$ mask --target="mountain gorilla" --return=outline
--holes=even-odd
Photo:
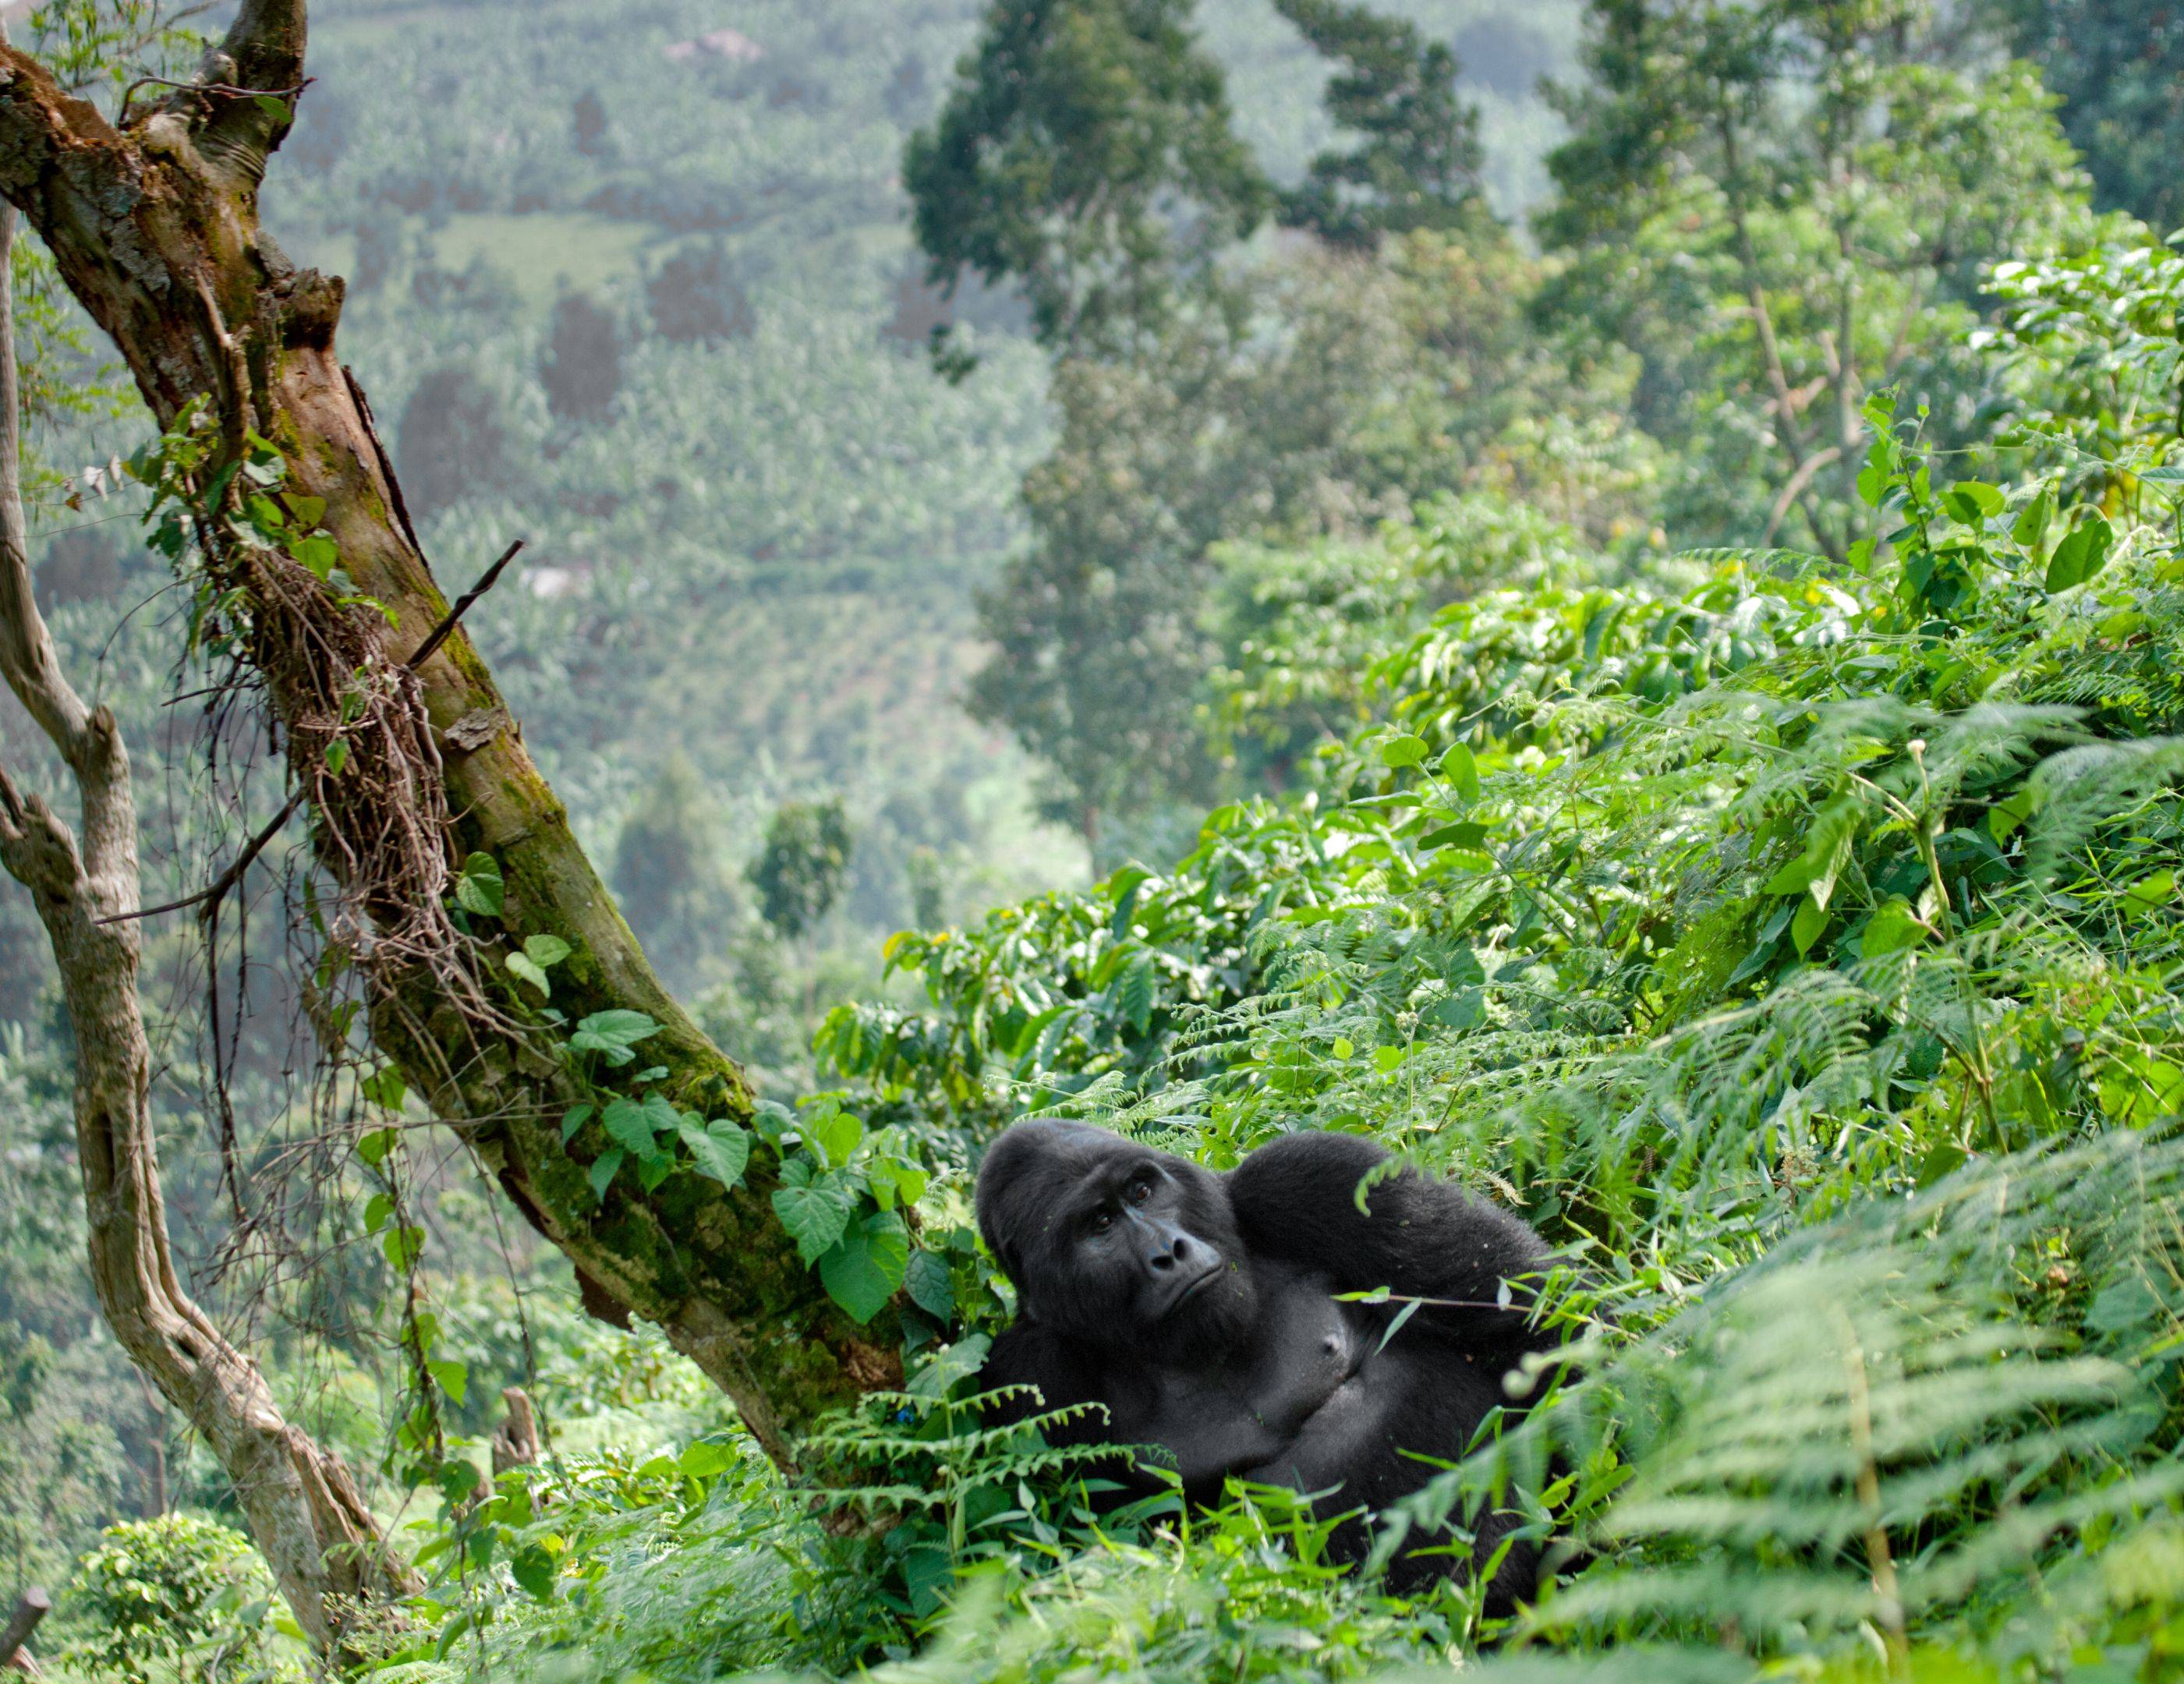
[[[1545,1242],[1519,1218],[1408,1169],[1374,1184],[1360,1211],[1358,1184],[1389,1156],[1379,1145],[1343,1134],[1295,1134],[1262,1146],[1224,1175],[1084,1124],[1039,1121],[1013,1125],[988,1149],[976,1185],[977,1217],[988,1245],[1017,1286],[1020,1314],[990,1352],[986,1384],[1036,1386],[1048,1409],[1090,1402],[1106,1408],[1061,1437],[1165,1448],[1191,1501],[1215,1500],[1228,1476],[1314,1493],[1323,1514],[1379,1510],[1428,1482],[1440,1460],[1459,1458],[1490,1409],[1516,1406],[1504,1382],[1527,1356],[1558,1342],[1529,1321],[1528,1286],[1552,1262]],[[1388,1578],[1399,1592],[1470,1570],[1444,1536],[1396,1558]],[[1489,1586],[1489,1608],[1501,1613],[1535,1589],[1537,1550],[1513,1544]],[[1485,1562],[1516,1521],[1500,1513],[1473,1518],[1477,1559]],[[1370,1538],[1354,1514],[1337,1528],[1332,1545],[1343,1560],[1362,1559]],[[1134,1493],[1160,1488],[1127,1456],[1112,1469]],[[1387,1287],[1392,1299],[1381,1304],[1338,1302],[1334,1295]],[[1008,1407],[1017,1419],[1035,1410],[1027,1398]],[[1430,1299],[1401,1321],[1404,1299]]]

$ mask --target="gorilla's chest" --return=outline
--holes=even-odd
[[[1124,1441],[1159,1445],[1173,1453],[1187,1488],[1216,1484],[1223,1476],[1275,1461],[1331,1410],[1340,1414],[1363,1396],[1379,1335],[1357,1313],[1336,1302],[1323,1276],[1262,1267],[1258,1323],[1240,1359],[1153,1372],[1132,1397],[1113,1401],[1115,1436]]]

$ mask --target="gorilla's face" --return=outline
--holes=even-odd
[[[1017,1125],[994,1144],[980,1171],[977,1197],[979,1221],[989,1246],[1016,1283],[1023,1313],[1062,1333],[1100,1347],[1213,1357],[1231,1346],[1250,1326],[1256,1298],[1223,1183],[1195,1165],[1080,1124],[1039,1123]]]

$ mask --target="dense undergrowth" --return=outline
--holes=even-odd
[[[2184,258],[2127,241],[2065,264],[2007,266],[2008,325],[1981,342],[2015,404],[1977,460],[1944,460],[1923,446],[1919,416],[1876,400],[1861,493],[1889,535],[1839,567],[1788,551],[1705,553],[1633,577],[1552,535],[1530,540],[1524,587],[1480,591],[1468,539],[1506,544],[1509,528],[1459,503],[1387,536],[1355,592],[1328,592],[1325,556],[1294,557],[1293,588],[1267,588],[1268,657],[1234,681],[1234,729],[1294,728],[1299,686],[1333,649],[1382,645],[1360,682],[1320,682],[1312,708],[1364,723],[1319,755],[1302,794],[1215,811],[1189,858],[889,945],[889,963],[922,979],[931,1008],[842,1007],[820,1038],[861,1113],[924,1142],[941,1174],[921,1206],[921,1245],[948,1265],[909,1385],[834,1430],[849,1484],[818,1507],[881,1523],[829,1528],[725,1425],[648,1459],[571,1453],[534,1485],[516,1475],[448,1533],[426,1642],[387,1675],[697,1678],[766,1668],[925,1679],[1342,1677],[1448,1663],[1486,1638],[1496,1678],[2165,1678],[2184,1664],[2184,917],[2176,781],[2184,755],[2184,463],[2172,465]],[[1288,1129],[1362,1131],[1518,1206],[1571,1253],[1558,1308],[1586,1346],[1585,1375],[1437,1479],[1397,1525],[1499,1491],[1561,1543],[1561,1580],[1511,1626],[1488,1631],[1461,1591],[1406,1606],[1325,1565],[1318,1529],[1274,1492],[1197,1518],[1157,1503],[1097,1527],[1035,1434],[984,1432],[962,1403],[1008,1295],[967,1241],[964,1161],[992,1127],[1030,1111],[1089,1116],[1221,1166]]]

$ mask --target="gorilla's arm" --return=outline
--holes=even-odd
[[[1557,1341],[1526,1322],[1534,1288],[1520,1278],[1542,1274],[1554,1261],[1550,1248],[1527,1224],[1490,1202],[1407,1168],[1373,1185],[1361,1213],[1356,1197],[1360,1180],[1390,1157],[1386,1148],[1356,1135],[1313,1132],[1284,1136],[1253,1151],[1225,1179],[1237,1222],[1251,1250],[1298,1262],[1331,1276],[1337,1291],[1362,1291],[1385,1285],[1398,1297],[1443,1301],[1420,1307],[1420,1322],[1462,1338],[1470,1347],[1496,1350],[1513,1363],[1527,1351],[1551,1348]],[[1511,1281],[1507,1309],[1502,1308],[1504,1281]]]
[[[1101,1405],[1041,1429],[1047,1442],[1057,1446],[1116,1445],[1116,1455],[1096,1464],[1095,1477],[1113,1480],[1133,1497],[1156,1494],[1167,1486],[1145,1469],[1126,1447],[1138,1443],[1163,1443],[1186,1436],[1178,1430],[1195,1423],[1144,1420],[1142,1401],[1131,1397],[1134,1389],[1103,1385],[1100,1369],[1079,1346],[1034,1323],[1019,1322],[996,1337],[981,1375],[983,1389],[1036,1386],[1039,1396],[1020,1395],[990,1406],[989,1419],[1011,1424],[1084,1403]],[[1206,1477],[1207,1456],[1188,1442],[1171,1445],[1187,1477]],[[1223,1443],[1217,1446],[1212,1472],[1216,1479],[1234,1462]]]
[[[1019,1321],[995,1338],[982,1372],[981,1387],[990,1391],[1006,1387],[1037,1387],[1039,1397],[1022,1393],[994,1406],[997,1419],[1011,1422],[1100,1398],[1096,1375],[1073,1345],[1034,1322]],[[1092,1430],[1078,1433],[1064,1430],[1063,1441],[1084,1441],[1104,1436],[1095,1413]]]

